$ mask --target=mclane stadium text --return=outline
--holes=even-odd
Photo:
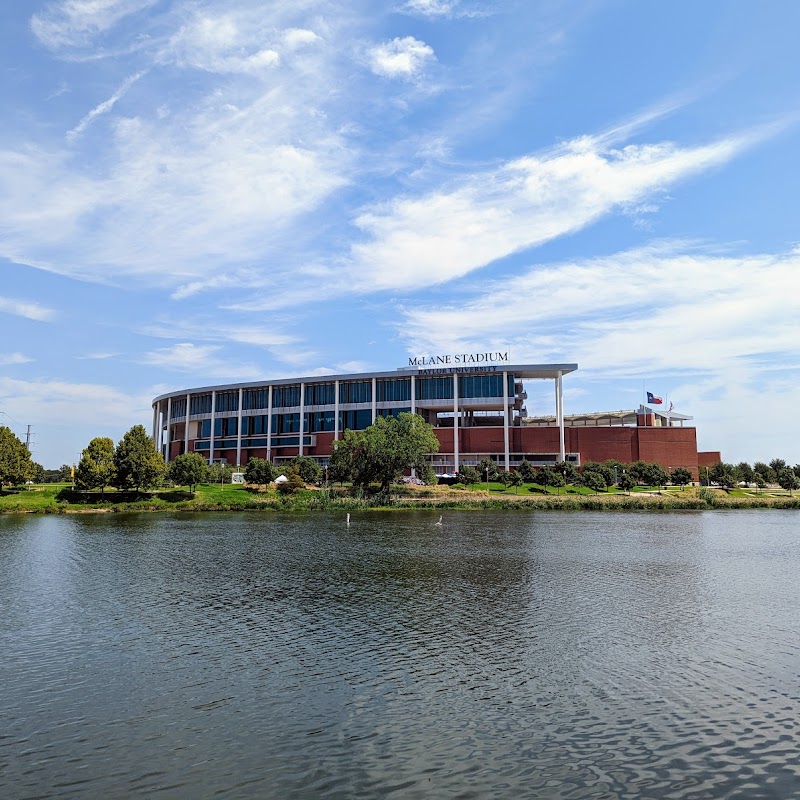
[[[409,357],[409,366],[424,366],[458,364],[505,363],[509,362],[509,352],[491,352],[489,353],[463,354],[444,355],[413,357]]]

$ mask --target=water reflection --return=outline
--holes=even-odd
[[[427,513],[363,513],[346,528],[343,516],[258,514],[0,517],[0,679],[4,688],[0,704],[0,795],[5,796],[332,797],[790,797],[800,793],[800,765],[796,748],[798,688],[798,550],[793,512],[648,514],[450,513],[439,528]]]

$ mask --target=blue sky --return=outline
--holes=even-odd
[[[35,0],[3,6],[0,165],[0,421],[21,434],[32,425],[34,458],[50,468],[75,461],[93,435],[119,437],[134,423],[151,424],[151,398],[165,391],[216,383],[400,367],[415,354],[508,350],[514,363],[578,362],[580,369],[565,380],[566,413],[634,408],[647,388],[696,419],[700,449],[720,449],[727,461],[800,460],[798,414],[800,146],[799,3],[714,0],[675,3],[442,0],[365,1]],[[552,386],[529,384],[529,413],[552,413]]]

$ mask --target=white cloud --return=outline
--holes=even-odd
[[[108,31],[126,17],[156,5],[159,0],[62,0],[47,5],[40,13],[34,14],[31,20],[31,27],[34,33],[41,42],[51,48],[69,47],[87,44],[95,37]]]
[[[85,131],[88,126],[99,116],[112,110],[116,103],[123,97],[133,84],[137,82],[146,72],[142,71],[132,75],[126,79],[118,90],[107,100],[99,104],[83,117],[77,125],[67,133],[68,140],[73,140]]]
[[[15,352],[16,353],[4,354],[0,353],[0,366],[8,366],[29,363],[33,360],[21,353]]]
[[[372,48],[369,53],[371,68],[375,74],[388,77],[413,78],[419,75],[429,63],[435,59],[434,51],[429,45],[410,36],[397,38]]]
[[[717,369],[721,364],[796,350],[796,319],[800,317],[800,300],[785,287],[793,285],[800,262],[800,254],[731,256],[709,254],[676,244],[667,243],[602,258],[537,267],[512,279],[481,286],[481,296],[455,305],[406,310],[398,330],[407,339],[411,353],[424,350],[457,352],[486,340],[481,332],[495,330],[502,319],[501,340],[514,341],[515,358],[532,358],[538,362],[579,359],[592,369],[602,370],[605,375]]]
[[[9,416],[24,425],[31,424],[33,435],[33,459],[47,467],[54,468],[63,463],[77,463],[81,452],[93,437],[107,435],[117,440],[134,424],[144,424],[147,431],[151,430],[151,400],[157,393],[129,394],[114,387],[95,383],[73,383],[57,380],[41,380],[29,381],[0,377],[0,405]]]
[[[51,309],[41,306],[39,303],[0,296],[0,312],[12,314],[36,321],[47,321],[52,319],[55,315],[55,311]]]
[[[143,355],[142,363],[164,369],[201,375],[208,378],[225,379],[258,379],[264,372],[253,365],[236,364],[223,356],[223,348],[216,345],[195,345],[186,341],[169,347],[157,349]]]
[[[369,273],[373,289],[417,288],[454,279],[501,258],[583,228],[613,210],[634,204],[692,175],[727,162],[771,131],[764,130],[695,147],[683,147],[667,143],[610,148],[599,138],[582,136],[553,151],[521,158],[490,171],[472,174],[460,180],[454,188],[420,196],[403,198],[362,212],[355,222],[368,238],[352,247],[353,274]]]
[[[283,38],[286,45],[289,49],[295,49],[304,45],[312,44],[320,40],[319,36],[311,30],[299,28],[292,28],[284,31]]]
[[[436,16],[449,14],[457,3],[452,0],[409,0],[404,4],[404,9],[425,15]]]

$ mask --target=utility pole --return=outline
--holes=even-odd
[[[26,448],[30,454],[31,451],[31,439],[32,435],[31,430],[32,425],[28,424],[26,434]]]

